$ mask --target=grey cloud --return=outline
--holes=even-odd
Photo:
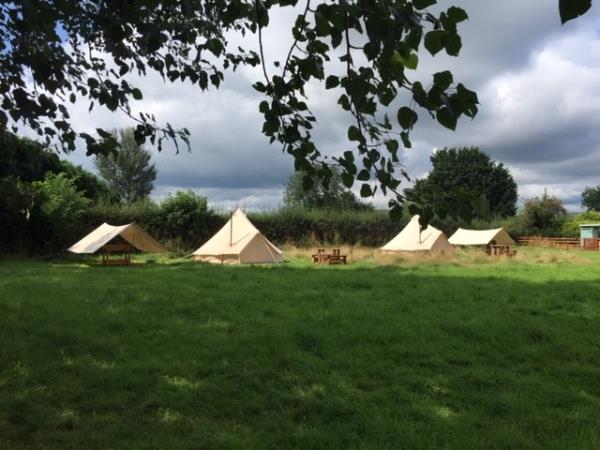
[[[208,198],[209,206],[217,211],[228,212],[240,207],[252,211],[264,211],[271,210],[280,206],[283,193],[283,187],[275,187],[273,188],[196,188],[190,189],[193,191]],[[164,184],[153,192],[153,197],[159,201],[167,197],[170,193],[181,189],[180,185],[169,186]]]
[[[433,149],[446,146],[479,145],[493,157],[514,168],[522,195],[531,196],[548,186],[564,194],[572,205],[583,183],[592,184],[600,157],[598,145],[600,102],[595,93],[600,91],[596,64],[600,56],[593,44],[598,42],[597,35],[583,34],[599,16],[597,9],[564,27],[559,26],[557,4],[543,0],[508,0],[500,2],[468,0],[459,3],[469,12],[470,20],[460,26],[464,45],[460,58],[441,56],[431,58],[422,50],[416,79],[428,79],[432,73],[448,68],[462,81],[479,93],[482,104],[480,114],[474,121],[462,120],[456,133],[441,128],[422,111],[413,140],[416,148],[402,152],[402,160],[412,177],[424,176],[429,167],[429,158]],[[262,202],[275,206],[284,182],[293,167],[293,160],[276,146],[270,146],[260,131],[262,125],[258,107],[261,97],[250,85],[263,77],[259,69],[243,68],[227,75],[221,90],[205,93],[187,84],[165,84],[157,76],[135,80],[146,96],[138,109],[155,113],[160,122],[169,122],[176,127],[188,127],[192,133],[192,152],[175,155],[171,148],[156,156],[159,175],[155,195],[159,196],[170,190],[192,188],[203,192],[219,204],[230,205],[242,198],[254,207]],[[350,148],[345,139],[347,127],[352,119],[336,105],[339,93],[324,90],[321,86],[310,86],[309,102],[318,119],[314,134],[316,142],[325,153],[334,155]],[[269,61],[282,60],[290,41],[289,25],[293,22],[296,12],[291,8],[273,17],[264,43]],[[122,127],[132,124],[125,117],[103,112],[87,115],[87,105],[78,105],[73,116],[81,128],[92,130],[98,127]],[[536,58],[548,48],[551,56],[566,61],[567,72],[558,73],[551,61],[546,68]],[[256,37],[251,35],[244,39],[234,38],[232,44],[242,43],[247,47],[256,46]],[[89,159],[77,152],[73,159],[89,167]],[[443,8],[460,2],[446,0],[441,3]],[[376,199],[376,203],[384,204],[386,199]],[[502,109],[511,104],[511,110]],[[272,74],[276,69],[269,65]]]

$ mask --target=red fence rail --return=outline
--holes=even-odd
[[[517,242],[521,245],[528,246],[536,246],[551,247],[571,249],[577,248],[581,248],[581,242],[579,238],[550,237],[536,236],[526,236],[517,238]],[[595,249],[598,250],[598,242],[595,242]],[[596,241],[600,241],[600,239],[593,239]],[[593,246],[590,242],[588,245]]]

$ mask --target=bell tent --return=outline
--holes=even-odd
[[[194,260],[214,263],[229,264],[252,263],[282,263],[284,253],[264,237],[249,220],[242,210],[238,208],[227,223],[209,240],[192,254]]]
[[[69,252],[80,254],[90,254],[95,253],[107,244],[119,237],[128,243],[137,250],[150,253],[162,253],[167,252],[165,248],[135,223],[119,226],[114,226],[104,223],[94,230],[68,249]]]
[[[420,251],[443,252],[453,251],[453,247],[449,244],[446,235],[441,231],[430,225],[422,231],[419,222],[419,216],[415,215],[398,235],[380,249],[387,252],[415,252]]]
[[[492,229],[488,230],[472,230],[459,228],[448,240],[450,244],[460,246],[486,246],[493,243],[497,245],[514,245],[515,241],[510,236],[503,228]]]

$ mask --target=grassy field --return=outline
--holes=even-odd
[[[278,267],[226,267],[195,264],[182,260],[156,261],[149,259],[133,267],[103,267],[76,260],[48,261],[0,260],[0,449],[189,449],[196,448],[401,449],[600,449],[600,254],[522,249],[514,260],[494,260],[472,253],[443,258],[378,257],[375,252],[359,248],[351,254],[355,263],[346,267],[312,267],[302,250],[289,249],[291,262]]]

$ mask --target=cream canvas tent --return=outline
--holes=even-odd
[[[165,248],[135,223],[119,226],[114,226],[104,223],[67,250],[71,252],[80,254],[91,253],[95,253],[115,238],[120,237],[137,249],[141,251],[152,253],[162,253],[167,252]]]
[[[449,243],[453,245],[464,246],[481,246],[488,245],[494,241],[498,245],[514,245],[515,242],[506,231],[502,228],[486,230],[472,230],[459,228],[449,239]]]
[[[279,263],[283,261],[283,252],[270,242],[254,227],[242,210],[238,208],[227,223],[209,240],[192,254],[195,260],[216,263]]]
[[[421,251],[442,252],[452,251],[453,247],[448,242],[446,235],[441,231],[430,225],[422,231],[419,222],[419,216],[415,215],[401,232],[380,249],[387,252],[400,252],[404,251],[409,252]]]

